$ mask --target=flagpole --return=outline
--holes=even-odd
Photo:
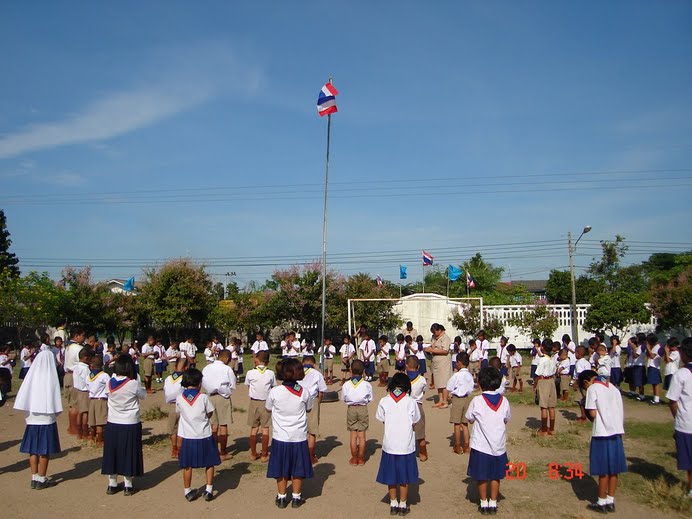
[[[321,345],[322,349],[324,345],[325,333],[326,307],[326,289],[327,267],[327,219],[328,197],[329,164],[330,148],[331,114],[328,114],[326,153],[325,176],[324,206],[323,227],[322,268],[322,296],[321,319]],[[334,78],[330,77],[327,83],[331,84]],[[320,356],[320,366],[322,363],[322,356]]]
[[[449,299],[449,287],[450,283],[449,266],[447,269],[447,299]]]

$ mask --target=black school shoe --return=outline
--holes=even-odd
[[[280,498],[277,496],[275,500],[275,503],[277,507],[281,509],[285,509],[288,505],[288,502],[286,497]]]
[[[399,507],[398,514],[400,516],[405,516],[409,514],[410,512],[410,505],[409,507],[408,504],[404,507]]]
[[[488,513],[488,509],[487,507],[483,507],[479,505],[478,510],[479,511],[481,515],[487,515]]]
[[[497,513],[497,507],[495,506],[489,506],[487,509],[487,514],[490,515],[496,515]]]
[[[292,498],[291,503],[292,508],[298,508],[302,506],[305,502],[305,501],[302,497],[300,498]]]
[[[36,488],[35,484],[36,482],[35,480],[31,480],[31,489],[35,489]]]
[[[197,490],[193,489],[185,495],[185,499],[189,502],[191,502],[197,499],[198,495],[198,494]]]
[[[608,503],[610,504],[606,504],[606,508],[607,512],[612,513],[616,512],[615,508],[615,504],[613,503]]]
[[[134,495],[137,491],[134,487],[125,487],[124,490],[124,496],[130,496]]]
[[[110,484],[107,488],[106,494],[109,495],[113,495],[120,491],[120,487],[118,486],[110,486]]]
[[[597,503],[590,503],[587,505],[587,509],[595,512],[603,514],[608,514],[607,505],[600,505]]]
[[[51,480],[47,479],[43,482],[39,481],[35,481],[33,487],[33,488],[37,490],[41,490],[52,487],[56,485],[56,483]]]
[[[209,502],[213,500],[214,498],[213,494],[210,492],[205,491],[203,495],[203,497],[204,501]]]
[[[390,515],[393,516],[398,516],[399,512],[399,510],[398,506],[390,506]]]

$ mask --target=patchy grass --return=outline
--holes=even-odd
[[[247,411],[247,409],[240,407],[233,406],[233,411],[235,412],[242,413],[246,413]]]
[[[660,440],[671,441],[673,434],[673,420],[665,422],[625,421],[625,438],[632,439]]]
[[[538,407],[535,402],[535,398],[533,388],[529,386],[528,388],[525,387],[523,393],[515,392],[517,393],[507,392],[503,395],[509,400],[510,404],[527,405]],[[566,401],[558,400],[556,408],[571,408],[578,407],[577,403],[574,400],[574,395],[570,391],[570,398]]]
[[[692,501],[687,496],[686,482],[682,482],[676,478],[671,478],[670,475],[659,475],[656,479],[650,480],[640,477],[636,474],[625,474],[620,477],[621,486],[626,493],[632,496],[637,501],[648,506],[661,511],[666,511],[677,512],[688,517],[692,514]]]
[[[578,426],[568,426],[568,428],[563,430],[557,430],[553,436],[539,436],[538,431],[527,427],[522,428],[522,431],[531,433],[531,441],[541,447],[565,450],[585,449],[589,444],[589,434],[585,434],[584,430]],[[521,438],[517,438],[512,440],[515,444],[519,444],[523,442]]]
[[[152,435],[145,438],[142,441],[143,446],[151,449],[155,449],[170,446],[170,436],[167,434],[158,434],[156,435]]]
[[[141,415],[141,419],[144,421],[153,421],[165,419],[168,417],[168,412],[164,410],[159,406],[155,406],[151,408],[142,412]]]

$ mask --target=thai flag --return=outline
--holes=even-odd
[[[433,256],[429,253],[424,250],[422,252],[422,261],[424,266],[432,266],[433,264]]]
[[[475,282],[474,280],[468,271],[466,273],[466,277],[467,287],[470,288],[475,288]]]
[[[383,285],[382,280],[380,275],[378,273],[377,278],[377,284],[378,288],[382,288]]]
[[[337,112],[337,108],[335,98],[339,93],[331,83],[327,83],[322,88],[319,94],[317,105],[319,115],[323,116]]]

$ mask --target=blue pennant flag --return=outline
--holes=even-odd
[[[129,279],[123,284],[123,290],[129,292],[134,291],[135,286],[135,278],[134,276]]]
[[[451,281],[455,281],[459,279],[463,274],[463,272],[461,269],[450,264],[448,267],[448,279]]]
[[[400,265],[400,279],[407,279],[407,267],[404,265]]]

